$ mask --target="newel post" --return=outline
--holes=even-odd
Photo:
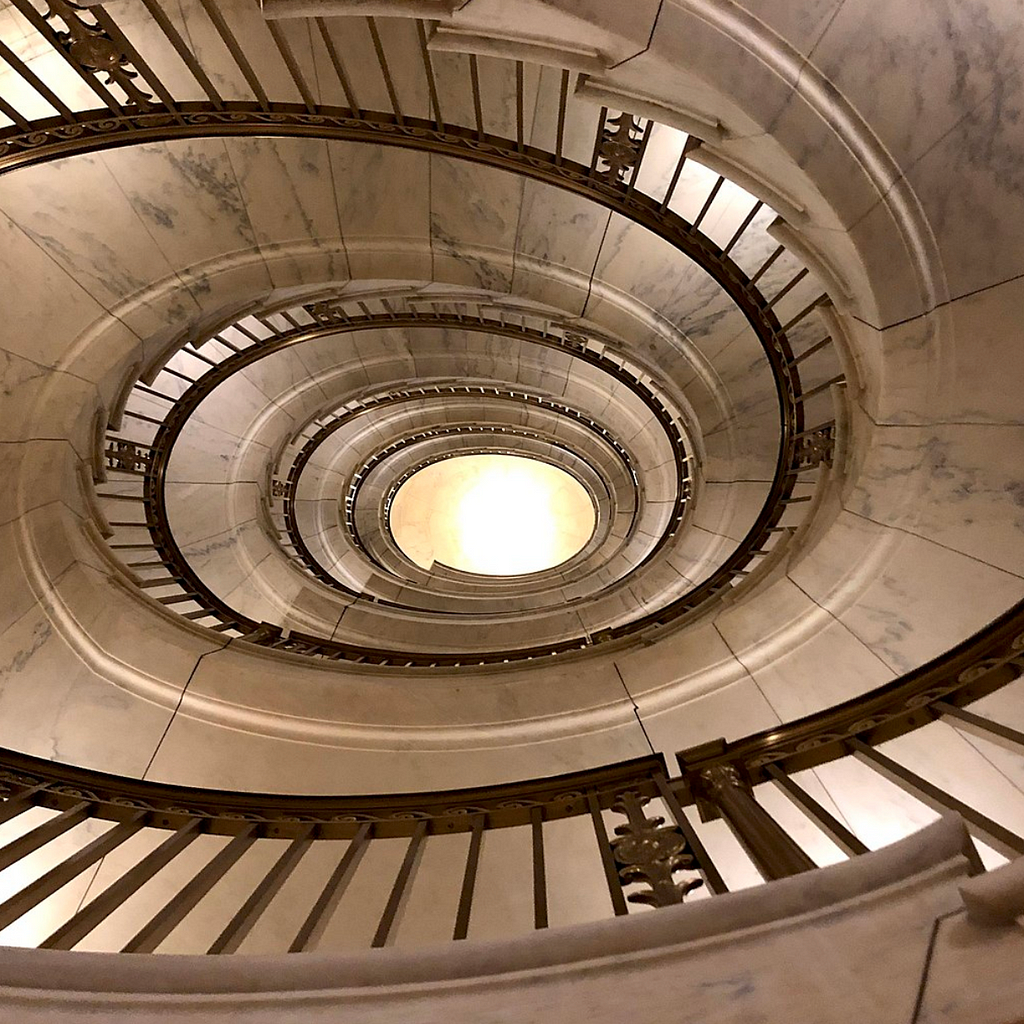
[[[724,750],[726,742],[722,739],[683,751],[677,755],[681,771],[686,777],[703,821],[710,821],[720,817],[726,822],[765,880],[779,879],[817,868],[816,864],[765,809],[755,799],[750,785],[734,764],[712,759]]]

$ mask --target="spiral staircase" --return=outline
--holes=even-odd
[[[0,5],[0,460],[0,1020],[581,1020],[991,1021],[1023,1020],[1024,874],[1024,482],[1021,5],[730,0],[468,0],[9,0]],[[401,489],[418,474],[474,456],[521,457],[568,474],[594,507],[594,530],[570,558],[529,573],[493,575],[410,556],[397,532]]]

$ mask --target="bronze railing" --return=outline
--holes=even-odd
[[[1022,604],[941,658],[862,697],[801,720],[730,743],[715,741],[679,754],[680,775],[671,779],[659,754],[583,772],[492,787],[430,793],[348,797],[313,797],[221,792],[126,779],[9,751],[0,752],[0,822],[9,830],[24,814],[29,825],[0,848],[0,873],[44,856],[48,845],[94,818],[113,824],[0,903],[0,930],[14,923],[145,829],[166,833],[166,838],[37,941],[45,948],[74,948],[201,835],[228,838],[215,855],[168,897],[146,908],[145,921],[119,937],[115,948],[131,952],[155,951],[202,901],[219,899],[217,884],[254,844],[276,840],[278,853],[207,948],[212,954],[238,951],[313,845],[338,844],[327,882],[305,892],[303,918],[287,948],[294,952],[317,948],[348,887],[365,852],[377,840],[403,840],[406,845],[397,873],[372,879],[387,894],[370,945],[389,945],[425,846],[438,836],[468,834],[457,904],[448,927],[454,940],[471,934],[483,835],[520,828],[529,838],[532,886],[518,897],[532,905],[534,928],[549,926],[550,825],[573,817],[588,822],[594,838],[588,847],[603,879],[611,914],[627,914],[629,901],[660,907],[677,904],[702,884],[710,895],[728,891],[722,867],[713,860],[702,837],[703,822],[723,818],[762,877],[768,881],[815,868],[815,862],[757,799],[758,786],[773,783],[849,857],[868,851],[864,841],[832,815],[792,778],[793,773],[853,755],[927,804],[961,815],[973,833],[1007,856],[1024,855],[1024,838],[880,751],[878,745],[942,717],[1024,751],[1024,733],[964,708],[1024,675],[1024,608]],[[976,870],[982,870],[976,853],[970,852]]]
[[[598,643],[624,639],[643,630],[661,626],[730,591],[737,580],[748,574],[793,527],[778,525],[793,503],[810,501],[806,488],[794,497],[796,484],[814,482],[801,475],[831,463],[836,439],[834,419],[789,437],[780,448],[780,461],[768,500],[742,543],[708,579],[672,603],[617,626],[532,647],[468,653],[389,650],[348,643],[294,631],[286,633],[276,624],[259,622],[238,613],[208,587],[180,551],[169,526],[164,500],[163,477],[174,441],[196,407],[222,380],[265,355],[324,333],[400,325],[451,326],[521,337],[552,347],[566,346],[568,330],[553,326],[543,333],[478,315],[431,313],[400,315],[393,309],[346,315],[341,303],[333,303],[327,317],[321,303],[293,308],[290,313],[303,313],[314,322],[301,325],[284,309],[285,327],[273,327],[271,312],[255,316],[269,335],[248,346],[217,362],[194,346],[184,349],[205,370],[194,379],[175,369],[173,375],[190,385],[179,399],[171,400],[163,418],[116,410],[116,429],[109,432],[98,476],[114,473],[140,482],[138,495],[97,490],[97,496],[122,506],[135,500],[145,513],[141,520],[111,519],[112,523],[134,534],[127,541],[115,536],[109,543],[130,567],[162,568],[178,590],[157,598],[193,620],[213,620],[212,628],[275,649],[311,656],[384,665],[439,667],[524,660],[587,648]],[[647,558],[653,557],[678,527],[689,492],[686,452],[677,427],[654,395],[635,379],[626,382],[652,409],[672,443],[682,484],[667,529]],[[276,497],[283,499],[286,536],[305,572],[334,588],[344,589],[312,558],[289,518],[295,483],[304,456],[333,424],[328,424],[304,448]],[[142,395],[164,397],[153,384],[161,369],[157,364],[144,375],[149,384],[135,384]],[[149,443],[123,436],[139,429],[139,420],[156,431]],[[586,357],[597,365],[615,367],[611,361],[589,352]],[[797,416],[803,396],[796,377],[796,401],[790,415]],[[146,572],[143,585],[151,589],[161,582]],[[136,527],[144,527],[150,538],[143,542]]]

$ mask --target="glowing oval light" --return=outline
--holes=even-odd
[[[560,564],[575,555],[591,538],[596,520],[595,508],[587,491],[574,477],[557,467],[532,459],[507,455],[470,455],[454,457],[428,466],[414,474],[398,489],[390,509],[390,528],[396,543],[411,560],[427,570],[436,562],[458,570],[487,575],[517,575],[541,571]]]

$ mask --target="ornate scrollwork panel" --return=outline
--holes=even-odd
[[[643,808],[651,799],[630,791],[622,793],[612,809],[627,817],[627,823],[615,827],[616,838],[610,841],[619,875],[624,884],[639,882],[648,886],[646,890],[629,894],[627,898],[632,902],[661,907],[682,903],[686,895],[703,884],[703,880],[696,876],[677,883],[674,877],[680,871],[696,872],[696,860],[682,833],[677,827],[665,825],[665,818],[658,816],[648,817]]]

